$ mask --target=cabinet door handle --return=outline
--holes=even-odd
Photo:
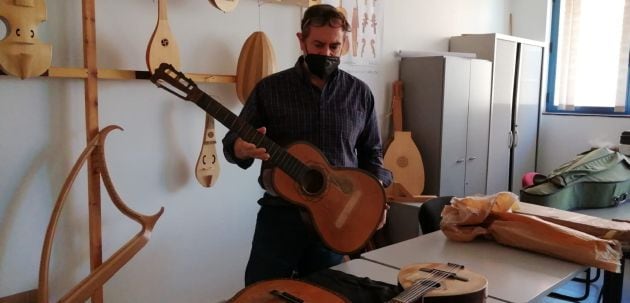
[[[456,163],[462,163],[466,160],[462,158],[463,159],[460,159],[456,160]]]
[[[471,156],[473,157],[469,157],[468,160],[471,161],[477,159],[477,157]]]
[[[514,144],[513,139],[514,139],[513,137],[513,133],[514,132],[510,131],[508,133],[508,147],[510,150],[513,146],[513,142]]]
[[[513,147],[519,146],[518,145],[518,132],[516,129],[513,134],[514,137],[513,142]]]

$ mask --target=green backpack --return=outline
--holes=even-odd
[[[599,208],[616,206],[630,198],[630,157],[606,148],[599,148],[579,155],[575,158],[556,169],[542,182],[523,188],[520,192],[520,200],[526,202],[567,210],[589,208]]]

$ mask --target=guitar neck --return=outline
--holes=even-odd
[[[259,132],[245,121],[234,114],[222,105],[216,100],[197,88],[197,95],[191,100],[207,113],[212,116],[222,124],[232,131],[236,132],[241,139],[256,145],[256,147],[261,147],[265,148],[270,157],[269,161],[289,175],[295,180],[299,181],[310,169],[299,160],[290,154],[283,148]]]

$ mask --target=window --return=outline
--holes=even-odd
[[[629,88],[630,80],[628,67],[630,52],[630,0],[553,0],[551,39],[551,52],[549,64],[548,91],[546,112],[621,115],[630,115]]]

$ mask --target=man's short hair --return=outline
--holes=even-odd
[[[307,37],[310,31],[310,26],[320,27],[322,26],[339,27],[345,32],[350,32],[350,25],[343,14],[336,8],[331,5],[325,4],[316,5],[310,6],[305,12],[301,22],[301,30],[304,37]]]

